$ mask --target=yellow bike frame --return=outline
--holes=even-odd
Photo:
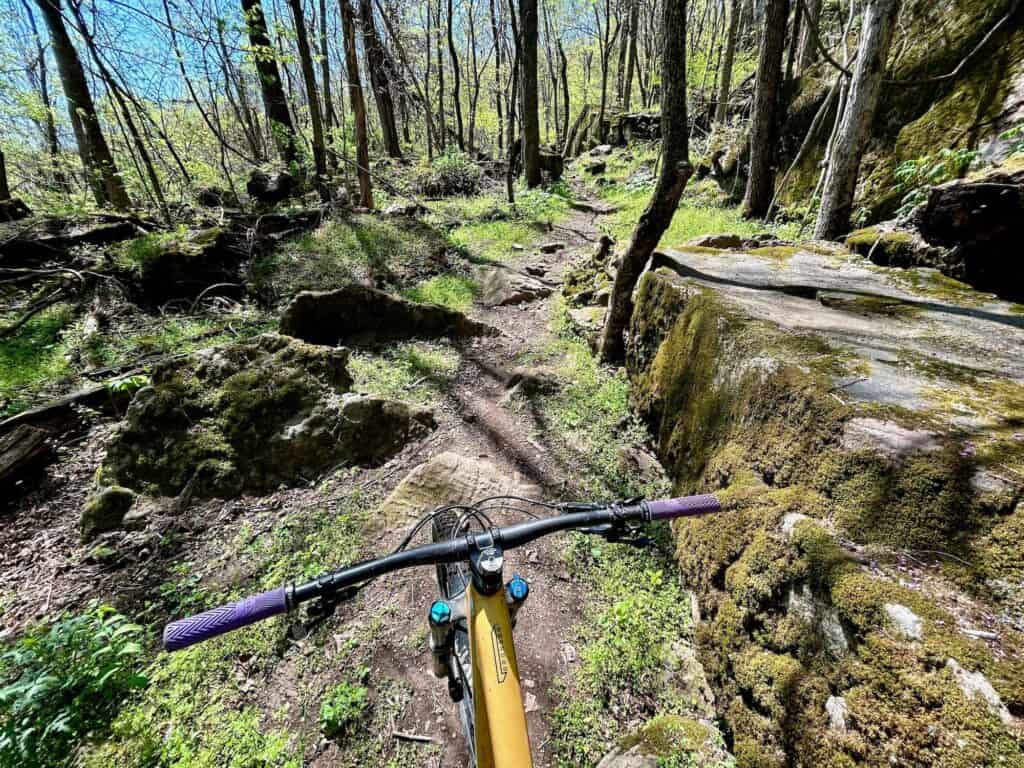
[[[470,582],[466,590],[466,614],[468,618],[470,657],[472,668],[472,694],[474,706],[477,768],[533,768],[525,714],[523,704],[510,615],[504,589],[493,595],[482,595]]]

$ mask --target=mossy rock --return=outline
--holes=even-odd
[[[83,510],[80,523],[82,538],[86,541],[90,540],[100,533],[121,527],[122,521],[135,502],[136,494],[128,488],[117,486],[112,486],[101,489],[87,502]]]
[[[875,547],[942,551],[973,559],[972,576],[976,585],[992,575],[980,562],[988,550],[1001,562],[1022,546],[1024,529],[1001,501],[998,514],[976,481],[976,459],[949,433],[929,431],[893,410],[880,419],[868,406],[835,397],[833,365],[815,362],[842,358],[822,336],[799,337],[746,314],[740,305],[697,282],[660,270],[645,274],[638,289],[627,352],[634,404],[653,430],[658,454],[680,492],[715,491],[723,504],[722,514],[678,521],[674,527],[681,577],[696,593],[706,622],[696,628],[700,654],[740,766],[1023,765],[1020,734],[1007,727],[991,703],[964,693],[946,660],[952,659],[971,675],[983,675],[1008,711],[1019,714],[1024,637],[1012,630],[1001,631],[1000,653],[960,633],[956,617],[925,594],[883,576],[842,540]],[[825,704],[834,696],[845,696],[847,715],[843,730],[834,728]],[[919,618],[920,632],[900,632],[891,619],[893,606]]]
[[[195,494],[229,496],[245,490],[268,490],[283,484],[308,481],[335,464],[373,464],[387,459],[404,445],[433,427],[433,417],[404,403],[350,393],[347,349],[316,346],[275,334],[265,334],[251,340],[205,351],[155,369],[150,386],[138,392],[111,444],[101,472],[102,476],[147,492],[175,496],[192,480]]]

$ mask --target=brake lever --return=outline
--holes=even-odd
[[[307,610],[307,620],[302,624],[307,633],[320,625],[333,616],[339,604],[357,596],[363,585],[355,585],[330,594],[326,594],[311,602]]]

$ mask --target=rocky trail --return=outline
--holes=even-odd
[[[102,419],[75,443],[64,445],[42,483],[19,500],[0,535],[5,634],[16,633],[29,623],[93,600],[140,606],[159,619],[170,590],[180,612],[188,604],[188,589],[254,591],[252,554],[316,506],[329,515],[347,507],[354,494],[365,507],[367,530],[351,533],[359,544],[352,556],[369,557],[390,551],[423,513],[442,503],[466,502],[500,493],[543,499],[591,499],[582,481],[587,457],[578,450],[572,458],[548,444],[549,431],[532,398],[561,385],[551,367],[551,319],[566,268],[595,250],[599,206],[583,206],[503,263],[482,262],[472,268],[482,288],[471,317],[498,333],[453,341],[457,363],[431,407],[435,428],[376,468],[330,474],[304,488],[283,488],[223,501],[208,496],[194,480],[161,492],[172,496],[156,506],[135,501],[138,521],[82,541],[79,522],[96,477],[107,471],[103,448],[111,438],[111,423]],[[431,675],[424,616],[437,591],[432,569],[418,569],[379,580],[352,602],[341,605],[315,638],[293,625],[282,659],[263,677],[256,674],[241,686],[240,707],[254,704],[264,712],[289,711],[297,732],[308,733],[316,717],[305,711],[318,703],[341,672],[358,669],[375,696],[390,696],[385,729],[367,734],[375,759],[400,758],[412,765],[463,766],[467,756],[456,711],[443,684]],[[593,587],[566,556],[564,536],[511,553],[511,566],[531,582],[531,599],[519,617],[516,637],[531,737],[537,766],[562,764],[551,744],[551,715],[565,699],[565,685],[580,662],[577,627]],[[319,738],[305,745],[305,765],[344,766],[366,754],[366,746]],[[129,447],[132,476],[139,482],[137,449]],[[164,430],[162,416],[153,416],[150,429]],[[704,688],[693,700],[709,698]]]

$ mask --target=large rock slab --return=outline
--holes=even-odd
[[[813,245],[750,252],[666,251],[658,256],[638,287],[626,356],[635,405],[654,431],[658,456],[681,492],[716,491],[724,513],[674,524],[681,577],[697,595],[706,622],[699,628],[700,652],[739,765],[934,765],[943,762],[944,744],[957,744],[972,765],[1014,763],[1020,757],[1020,713],[1024,711],[1024,635],[1015,628],[1024,590],[1011,549],[1024,550],[1024,527],[1014,510],[1024,484],[1024,326],[1020,308],[926,270],[890,270]],[[971,634],[971,625],[987,621],[988,634]]]
[[[530,499],[542,498],[543,492],[541,488],[525,479],[517,473],[505,474],[490,461],[463,456],[454,452],[444,452],[413,469],[380,507],[389,518],[418,518],[435,507],[445,504],[467,504],[493,496],[512,495]]]
[[[933,267],[950,277],[1011,300],[1024,301],[1024,259],[1011,255],[1020,252],[1024,238],[1024,170],[1009,172],[995,170],[975,179],[957,180],[933,187],[924,203],[914,210],[907,222],[888,222],[851,233],[846,240],[850,247],[881,265],[902,267],[917,266]]]
[[[434,425],[431,414],[403,403],[351,393],[347,349],[315,346],[278,334],[266,334],[249,341],[204,351],[159,367],[153,373],[151,385],[138,392],[112,440],[99,476],[103,485],[117,484],[155,495],[176,496],[190,483],[195,496],[230,496],[246,490],[269,490],[284,484],[309,482],[324,470],[339,464],[374,464],[386,460],[410,441],[426,434]]]
[[[490,326],[470,319],[460,312],[436,305],[413,302],[373,288],[357,284],[350,284],[337,290],[326,292],[301,291],[285,308],[280,321],[280,333],[315,344],[372,344],[414,338],[460,338],[495,335],[497,331]]]

